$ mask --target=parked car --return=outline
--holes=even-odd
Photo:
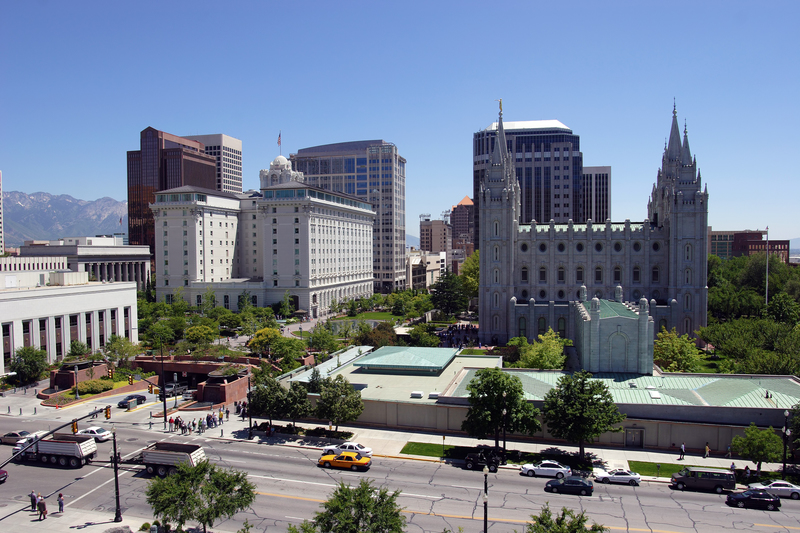
[[[3,483],[7,480],[8,476],[8,472],[5,470],[0,469],[0,483]]]
[[[750,489],[742,492],[728,494],[727,499],[727,504],[736,506],[742,508],[756,508],[770,510],[777,510],[781,505],[779,497],[771,494],[764,490]]]
[[[493,449],[481,448],[478,452],[467,454],[465,458],[465,467],[471,470],[475,468],[479,468],[484,466],[488,467],[489,471],[493,473],[497,471],[502,461],[502,456]]]
[[[770,494],[784,498],[790,498],[794,500],[800,499],[800,486],[792,484],[788,482],[780,480],[776,480],[765,484],[757,483],[753,483],[747,486],[750,490],[765,490]]]
[[[352,470],[364,469],[365,470],[369,468],[371,464],[371,458],[362,456],[358,453],[354,452],[344,452],[337,455],[333,454],[321,456],[318,462],[319,465],[328,468],[334,467],[341,468],[346,468]]]
[[[555,461],[543,461],[536,464],[524,464],[521,469],[521,473],[530,477],[539,476],[554,477],[560,479],[572,475],[572,471],[570,467],[561,464]]]
[[[163,389],[159,393],[160,399],[163,399],[163,394],[166,394],[167,397],[181,395],[188,390],[188,383],[182,382],[171,382],[165,384]]]
[[[593,492],[593,484],[590,480],[577,476],[568,476],[570,477],[561,478],[548,481],[543,489],[548,492],[574,494],[585,496],[591,496]]]
[[[713,490],[720,494],[725,490],[735,490],[735,478],[733,473],[729,470],[716,468],[694,467],[690,466],[685,468],[679,472],[672,475],[671,480],[671,484],[679,490],[689,489],[700,490]]]
[[[112,437],[112,432],[104,428],[95,426],[77,431],[77,434],[84,435],[90,435],[94,437],[97,442],[104,442],[108,440]]]
[[[118,407],[124,408],[128,408],[128,402],[131,400],[136,400],[136,405],[144,404],[147,400],[146,396],[139,394],[130,394],[122,400],[118,402]]]
[[[5,434],[0,438],[3,444],[14,445],[20,440],[31,434],[27,431],[23,430],[18,430],[16,431],[12,431]]]
[[[325,446],[322,451],[322,455],[336,455],[345,452],[355,452],[366,457],[372,457],[372,449],[355,442],[346,442],[341,444]]]
[[[623,469],[615,469],[608,471],[598,468],[593,469],[593,475],[598,482],[605,483],[615,483],[628,484],[634,486],[639,485],[641,478],[640,474]]]

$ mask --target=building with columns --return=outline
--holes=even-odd
[[[67,257],[67,264],[65,268],[74,272],[87,272],[89,281],[124,282],[135,282],[138,290],[144,290],[151,278],[149,247],[145,245],[135,246],[122,244],[122,238],[117,236],[101,236],[91,237],[72,237],[49,241],[27,241],[20,248],[20,257]]]
[[[642,298],[649,307],[648,312],[655,322],[653,335],[663,327],[691,335],[706,323],[707,299],[706,285],[708,196],[690,149],[686,130],[681,141],[676,110],[673,111],[671,132],[648,204],[648,218],[641,222],[575,222],[537,224],[535,220],[525,223],[522,214],[520,185],[515,172],[513,155],[507,148],[501,110],[497,130],[497,138],[486,173],[480,177],[479,200],[480,275],[479,290],[480,340],[486,344],[504,344],[512,337],[523,336],[532,339],[551,328],[567,338],[575,339],[578,334],[576,321],[571,319],[569,308],[590,300],[617,300],[617,289],[632,297],[633,307],[639,307]],[[633,350],[632,339],[627,339],[624,348]]]
[[[137,290],[135,282],[90,282],[88,271],[72,272],[67,269],[67,257],[63,256],[0,257],[0,324],[2,328],[3,356],[0,360],[0,375],[5,374],[15,351],[26,345],[45,350],[49,364],[65,357],[72,340],[78,340],[87,344],[93,352],[101,350],[112,335],[123,336],[138,344]]]

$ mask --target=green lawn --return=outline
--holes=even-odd
[[[634,461],[629,461],[629,467],[631,471],[639,473],[643,476],[664,477],[669,477],[674,473],[676,473],[688,466],[705,466],[703,465],[696,465],[681,463],[660,463],[660,474],[657,465],[658,463]]]
[[[361,313],[353,317],[348,316],[338,317],[332,320],[357,320],[361,319],[368,320],[373,320],[392,321],[404,318],[403,316],[394,315],[390,312],[369,312]]]

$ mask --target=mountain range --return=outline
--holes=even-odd
[[[65,237],[89,236],[127,232],[127,202],[122,202],[106,197],[91,201],[77,199],[67,195],[54,195],[43,192],[28,194],[16,191],[3,191],[3,214],[5,245],[9,247],[17,247],[23,244],[25,240],[53,240]]]

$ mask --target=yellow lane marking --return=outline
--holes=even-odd
[[[781,525],[777,525],[771,524],[773,525],[763,524],[754,524],[754,526],[758,526],[763,527],[778,529],[800,530],[800,527],[785,526]]]
[[[404,510],[402,512],[409,514],[447,518],[482,521],[482,517],[478,517],[433,513]],[[605,527],[611,530],[617,530],[631,532],[658,533],[683,533],[678,531],[654,529],[647,529],[606,526]],[[256,494],[268,496],[321,503],[325,503],[325,500],[279,494],[260,492],[256,491]],[[506,519],[502,518],[493,518],[489,517],[489,522],[500,522],[526,524],[531,520]],[[785,527],[789,529],[800,529],[800,528],[793,528],[786,526],[766,526],[776,528]]]

